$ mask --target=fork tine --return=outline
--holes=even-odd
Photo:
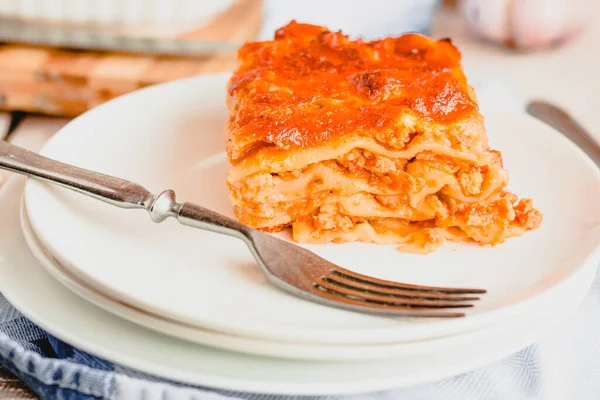
[[[328,281],[326,278],[317,284],[317,288],[324,289],[330,292],[338,293],[347,297],[359,300],[370,301],[384,303],[391,303],[400,305],[421,307],[426,308],[465,308],[472,307],[472,304],[464,302],[456,302],[441,300],[431,300],[416,298],[398,297],[387,295],[379,295],[370,293],[341,286],[332,281]]]
[[[426,300],[466,301],[475,301],[481,298],[474,296],[465,296],[461,294],[457,294],[430,292],[400,289],[395,289],[369,284],[358,280],[348,279],[336,274],[329,274],[323,278],[336,284],[347,288],[378,295],[384,295],[411,298],[418,298]]]
[[[485,289],[465,288],[453,288],[429,286],[415,285],[385,280],[372,277],[354,272],[338,266],[334,266],[329,272],[334,275],[368,284],[391,289],[399,289],[423,292],[430,292],[454,294],[483,294],[487,292]]]
[[[444,309],[434,308],[425,308],[394,303],[384,303],[353,299],[343,295],[324,289],[320,289],[314,286],[313,292],[317,297],[322,299],[326,304],[340,308],[347,309],[354,311],[359,311],[371,314],[378,314],[390,316],[419,317],[429,317],[452,318],[464,317],[466,313],[451,311],[444,311]]]

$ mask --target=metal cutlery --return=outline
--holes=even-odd
[[[175,218],[183,225],[232,236],[244,241],[270,282],[283,289],[302,298],[322,304],[353,311],[396,316],[425,317],[462,317],[465,313],[455,310],[473,306],[473,302],[480,298],[474,295],[486,293],[484,289],[450,288],[413,285],[374,278],[345,269],[326,260],[306,249],[247,226],[233,219],[192,203],[177,203],[173,190],[165,190],[156,196],[136,183],[94,172],[52,160],[4,141],[0,141],[0,168],[5,169],[56,184],[121,208],[132,209],[146,209],[153,221],[159,223],[170,217]]]

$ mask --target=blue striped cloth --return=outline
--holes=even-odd
[[[570,399],[591,400],[600,398],[600,302],[600,277],[598,277],[582,306],[572,318],[540,342],[506,359],[475,371],[437,382],[414,387],[350,397],[339,397],[345,400],[385,400],[390,399],[431,400],[565,400]],[[245,399],[268,400],[299,399],[297,397],[283,397],[266,395],[228,392],[179,384],[154,377],[114,364],[77,349],[45,332],[23,316],[0,295],[0,362],[45,399],[78,399],[169,400],[190,399],[205,400]]]

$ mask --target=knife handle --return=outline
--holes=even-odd
[[[600,167],[600,146],[587,130],[580,125],[565,111],[554,105],[544,101],[531,101],[527,107],[527,112],[537,118],[556,129],[568,138],[580,148]]]

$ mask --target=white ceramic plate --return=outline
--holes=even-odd
[[[578,271],[576,279],[572,279],[569,286],[563,286],[553,301],[547,302],[542,312],[466,333],[424,340],[376,345],[301,343],[273,341],[227,334],[216,331],[210,331],[153,315],[126,304],[104,296],[72,274],[53,257],[48,251],[41,246],[30,226],[24,206],[21,215],[21,225],[25,239],[33,255],[55,279],[76,294],[106,311],[147,328],[178,338],[222,349],[263,356],[308,360],[322,360],[337,361],[383,359],[428,355],[465,346],[481,337],[489,337],[490,335],[505,336],[511,332],[518,331],[531,320],[538,320],[554,316],[555,310],[563,307],[564,299],[571,298],[574,293],[587,290],[590,284],[588,276]]]
[[[10,302],[26,316],[55,336],[90,353],[131,368],[177,381],[228,390],[297,395],[347,394],[381,390],[425,383],[465,372],[503,358],[541,338],[575,310],[589,288],[589,284],[564,299],[563,306],[557,308],[553,318],[533,319],[517,330],[504,334],[490,332],[490,336],[480,335],[466,346],[449,351],[442,351],[430,357],[408,357],[397,360],[349,362],[307,362],[248,356],[198,345],[153,332],[118,318],[82,300],[53,279],[36,260],[27,247],[19,227],[20,180],[13,180],[0,190],[0,255],[0,290]],[[592,282],[594,270],[589,270],[586,281]]]
[[[381,278],[428,285],[483,287],[490,291],[464,319],[397,319],[371,316],[334,309],[296,298],[269,285],[244,244],[236,239],[182,227],[172,220],[155,226],[143,211],[122,210],[66,190],[35,181],[27,183],[25,198],[31,225],[42,242],[65,265],[74,266],[71,272],[104,294],[151,313],[207,329],[268,339],[326,343],[378,343],[422,339],[462,332],[539,311],[579,269],[596,268],[600,238],[600,172],[582,152],[556,132],[536,120],[497,105],[498,112],[487,112],[486,119],[491,145],[503,152],[506,167],[511,173],[511,189],[523,196],[534,198],[545,219],[540,229],[493,248],[451,244],[428,256],[401,254],[394,247],[355,243],[308,246],[318,254],[345,267]],[[42,151],[45,155],[65,162],[134,180],[153,191],[174,188],[182,200],[192,201],[231,216],[224,176],[228,167],[224,152],[223,132],[227,117],[224,101],[226,75],[195,78],[145,89],[100,106],[65,126]]]

